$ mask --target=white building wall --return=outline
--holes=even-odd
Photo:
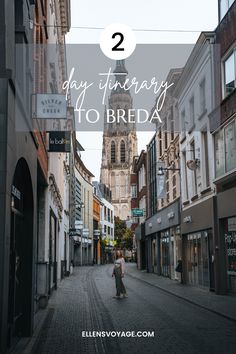
[[[108,239],[113,242],[114,240],[114,207],[110,202],[103,198],[101,198],[102,204],[103,204],[101,208],[101,221],[100,221],[102,229],[102,233],[103,237]],[[106,211],[110,210],[110,216],[112,212],[112,217],[109,222],[108,217],[108,211],[105,217],[105,208],[108,210]],[[108,226],[110,229],[110,236],[108,233]],[[105,230],[106,228],[106,232]]]
[[[59,191],[61,199],[60,201],[62,205],[62,211],[60,209],[53,193],[49,193],[48,206],[48,214],[52,210],[56,217],[58,222],[57,239],[56,262],[57,260],[57,280],[61,281],[61,269],[62,261],[67,261],[66,268],[65,270],[69,270],[69,213],[68,215],[69,207],[69,181],[67,177],[67,172],[64,166],[68,166],[69,162],[68,154],[64,153],[49,153],[49,162],[48,166],[49,176],[53,175],[55,179],[55,184]],[[56,84],[54,88],[57,93],[63,93],[61,89],[63,80],[65,79],[63,69],[66,65],[63,53],[59,49],[58,44],[64,44],[64,35],[62,35],[60,26],[61,24],[61,20],[60,5],[58,1],[50,0],[48,4],[47,14],[49,23],[55,24],[55,27],[48,27],[48,34],[47,57],[48,87],[48,93],[51,89],[50,83]],[[47,247],[47,254],[49,254],[49,247]],[[65,232],[66,234],[66,246],[65,243]],[[66,258],[65,255],[65,245],[66,247]],[[58,127],[59,131],[63,127]],[[49,245],[49,239],[47,243]]]
[[[88,264],[92,264],[93,260],[93,188],[92,184],[88,182],[80,172],[75,167],[75,177],[81,184],[81,203],[83,203],[83,208],[81,208],[81,219],[83,222],[83,228],[89,230],[89,234],[88,237],[83,237],[83,252],[82,263],[81,260],[81,245],[78,249],[74,260],[77,265]]]
[[[189,74],[185,79],[181,93],[178,101],[178,105],[180,116],[181,135],[180,136],[181,170],[182,177],[181,180],[182,202],[189,200],[189,206],[210,197],[209,193],[206,198],[199,194],[209,186],[213,191],[214,165],[213,138],[209,130],[209,124],[208,115],[212,110],[214,106],[211,93],[213,90],[213,86],[214,82],[212,74],[212,45],[205,45],[201,50],[192,66]],[[194,141],[195,147],[195,158],[201,162],[195,172],[186,167],[183,155],[185,151],[186,157],[186,161],[193,159],[192,142]],[[206,164],[203,134],[206,130],[207,138],[209,185],[206,185]],[[204,79],[205,81],[205,110],[201,109],[200,86]],[[190,101],[193,96],[194,98],[194,125],[191,130],[191,122]],[[185,112],[185,128],[181,118],[182,112]],[[190,199],[196,195],[200,197],[194,201]],[[196,184],[196,191],[195,188],[195,182]],[[184,136],[186,137],[184,141]]]

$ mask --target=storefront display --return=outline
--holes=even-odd
[[[211,197],[187,209],[182,212],[182,220],[181,229],[184,245],[183,270],[183,281],[188,284],[199,287],[203,287],[213,291],[215,290],[215,257],[214,240],[213,235],[215,238],[214,227],[214,197]]]
[[[225,244],[226,264],[227,274],[228,286],[231,291],[236,291],[236,217],[231,217],[233,218],[229,218],[225,219],[224,226],[224,238]]]
[[[161,255],[160,259],[161,269],[161,275],[162,275],[166,277],[170,277],[170,240],[169,231],[167,230],[168,231],[161,232],[161,244],[160,251],[161,249],[160,255]]]
[[[186,235],[186,247],[185,249],[186,253],[187,283],[189,284],[202,287],[210,287],[210,267],[209,260],[210,262],[209,255],[209,236],[211,235],[211,231],[207,231],[199,232]]]
[[[151,253],[152,261],[152,271],[157,272],[157,274],[174,279],[180,280],[179,274],[176,273],[175,269],[177,265],[178,259],[182,260],[182,240],[180,234],[180,212],[179,199],[178,199],[167,207],[162,209],[156,214],[150,218],[146,220],[145,225],[145,230],[146,238],[153,239],[152,248],[152,255]]]

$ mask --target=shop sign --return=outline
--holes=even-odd
[[[89,236],[89,229],[83,229],[83,236]]]
[[[158,175],[157,178],[157,199],[161,199],[166,197],[166,179],[165,174],[161,175]]]
[[[181,231],[180,233],[180,226],[177,226],[176,229],[176,235],[180,235]]]
[[[49,146],[48,151],[51,152],[70,152],[71,150],[71,133],[69,132],[50,132],[49,135]]]
[[[143,217],[143,209],[134,208],[133,210],[132,208],[132,213],[133,217]]]
[[[192,222],[192,218],[190,214],[189,216],[184,217],[183,220],[184,223],[191,223]]]
[[[69,231],[69,236],[72,237],[80,235],[79,234],[78,230],[74,228],[70,228]]]
[[[89,238],[83,236],[82,239],[82,240],[83,245],[87,246],[85,245],[90,244],[92,243],[92,240]]]
[[[19,200],[21,200],[21,193],[13,184],[12,187],[12,195],[18,199]]]
[[[225,242],[227,255],[228,265],[228,274],[231,274],[236,275],[236,232],[229,232],[225,234]]]
[[[83,229],[83,221],[81,220],[76,220],[75,223],[75,228],[80,230]]]
[[[172,211],[167,214],[168,218],[169,219],[173,219],[175,215],[176,214]]]
[[[74,235],[73,238],[74,241],[77,242],[81,242],[81,237],[80,237],[76,235]]]
[[[233,218],[229,218],[228,221],[228,230],[229,232],[236,231],[236,217],[231,217]]]
[[[23,206],[22,193],[16,186],[12,185],[11,190],[12,197],[11,198],[11,206],[18,210],[19,211],[23,212]]]
[[[33,118],[40,119],[67,119],[67,106],[66,95],[56,94],[36,94],[35,98],[36,100],[35,107],[35,111],[33,115]]]

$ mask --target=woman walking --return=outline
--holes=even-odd
[[[115,276],[116,288],[116,296],[113,297],[119,299],[121,298],[121,294],[123,294],[123,298],[128,297],[127,295],[125,286],[124,286],[122,278],[124,277],[125,263],[125,261],[120,251],[117,251],[116,255],[116,259],[114,265],[112,276],[112,277]]]

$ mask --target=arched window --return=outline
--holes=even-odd
[[[129,112],[127,104],[125,107],[125,118],[128,118],[128,114]]]
[[[119,125],[120,123],[120,119],[118,119],[118,110],[120,110],[120,106],[118,104],[116,108],[116,114],[115,112],[116,116],[116,124]]]
[[[116,199],[116,179],[115,172],[111,172],[110,180],[110,184],[112,193],[112,198],[115,199]]]
[[[126,143],[122,140],[120,144],[120,162],[125,162],[126,158],[125,144]]]
[[[123,205],[121,211],[121,220],[127,220],[128,216],[128,209],[126,205]]]
[[[116,161],[116,148],[115,143],[113,140],[111,143],[111,163],[115,163]]]
[[[121,171],[120,174],[119,178],[120,190],[121,197],[125,198],[126,196],[126,177],[124,171]]]

